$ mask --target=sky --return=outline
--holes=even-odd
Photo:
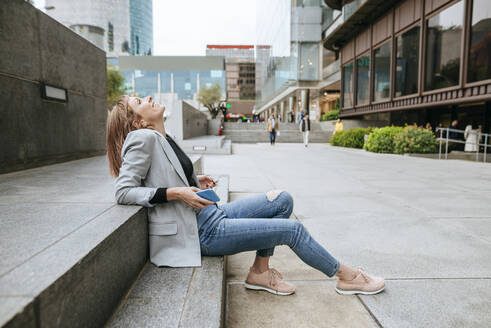
[[[255,44],[256,36],[256,1],[250,0],[153,0],[153,10],[154,44],[153,55],[205,55],[207,44]],[[34,0],[36,7],[40,8],[44,7],[44,0]]]

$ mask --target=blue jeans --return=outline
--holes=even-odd
[[[271,129],[273,130],[270,133],[270,143],[273,144],[275,143],[276,133],[275,129]]]
[[[211,256],[230,255],[246,251],[256,250],[258,256],[263,257],[273,256],[274,247],[278,245],[287,245],[307,264],[331,277],[336,273],[339,267],[339,262],[334,258],[319,244],[313,239],[309,233],[299,221],[289,218],[293,209],[293,200],[290,194],[283,191],[274,200],[270,201],[265,194],[255,195],[220,206],[212,205],[201,210],[197,216],[201,251],[203,255]]]

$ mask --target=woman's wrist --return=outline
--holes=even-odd
[[[180,188],[178,187],[174,187],[172,188],[168,188],[166,192],[167,194],[167,200],[179,200],[180,198]]]

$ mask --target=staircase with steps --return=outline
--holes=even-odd
[[[228,122],[224,124],[224,136],[228,139],[235,143],[269,143],[269,132],[267,132],[267,123],[263,122],[259,123],[244,123]],[[280,123],[279,126],[280,135],[277,137],[276,142],[281,143],[303,143],[302,135],[297,124],[293,123]],[[309,142],[314,143],[328,143],[332,133],[324,130],[318,122],[311,121],[311,129],[309,137]]]

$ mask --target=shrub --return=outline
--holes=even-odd
[[[369,134],[374,128],[354,128],[349,130],[345,130],[337,133],[332,137],[330,141],[333,146],[339,146],[353,148],[363,148],[364,142],[364,136]]]
[[[373,130],[367,139],[363,147],[365,150],[373,152],[382,153],[394,153],[394,140],[395,136],[403,132],[404,128],[400,127],[391,126],[389,127],[377,128]]]
[[[430,130],[409,126],[404,128],[403,132],[395,136],[394,141],[394,152],[399,154],[410,153],[433,153],[437,151],[437,141],[432,131]]]
[[[332,110],[326,113],[321,116],[321,121],[337,120],[339,117],[339,110]]]

